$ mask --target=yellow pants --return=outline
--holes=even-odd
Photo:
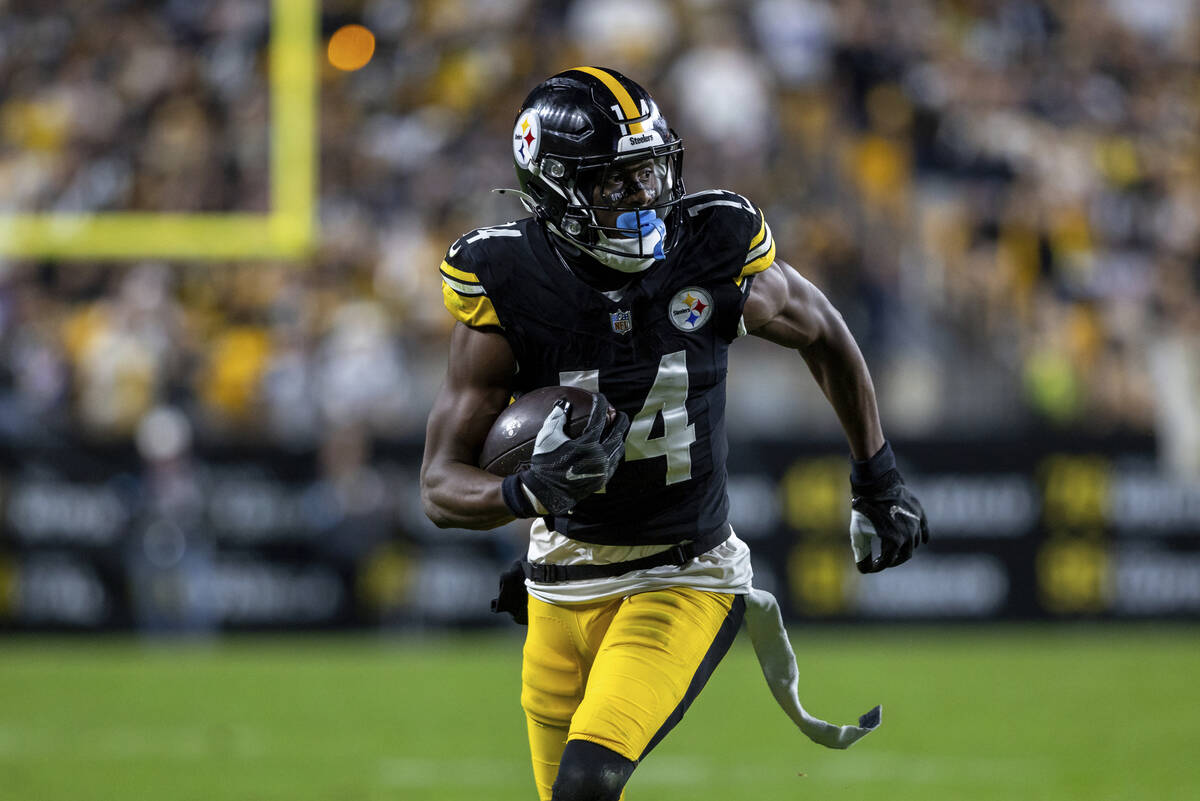
[[[678,721],[698,694],[735,637],[744,612],[744,597],[678,587],[588,603],[555,605],[529,597],[529,626],[524,650],[522,705],[526,713],[535,781],[541,801],[548,801],[566,741],[578,738],[600,744],[635,762],[645,756]]]

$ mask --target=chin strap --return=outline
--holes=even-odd
[[[656,263],[653,256],[646,257],[639,254],[620,255],[596,248],[586,247],[582,249],[593,259],[605,266],[622,273],[633,274],[644,272]],[[620,240],[613,240],[607,237],[603,233],[599,233],[598,237],[602,246],[615,248]]]
[[[745,620],[755,652],[767,683],[778,704],[804,734],[815,743],[834,749],[846,749],[879,726],[881,722],[881,706],[876,706],[859,718],[859,725],[835,725],[812,716],[805,710],[798,697],[799,674],[794,653],[787,635],[777,601],[773,595],[763,590],[753,589],[747,597]]]
[[[599,248],[585,248],[592,257],[609,267],[624,273],[636,273],[645,271],[657,261],[665,259],[663,244],[666,236],[666,223],[651,211],[639,210],[623,213],[617,217],[616,227],[628,233],[617,237],[610,236],[601,231],[597,233]]]

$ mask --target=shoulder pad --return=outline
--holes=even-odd
[[[488,277],[486,267],[490,261],[487,257],[489,249],[489,240],[519,237],[524,233],[515,222],[493,227],[479,228],[465,234],[449,247],[440,267],[444,305],[456,320],[472,327],[500,327],[501,323],[487,291]]]
[[[514,221],[500,225],[477,228],[464,234],[448,248],[444,261],[452,266],[472,272],[480,272],[471,266],[486,263],[497,242],[509,242],[524,235],[522,221]]]
[[[730,213],[729,209],[736,210],[732,213],[752,217],[757,213],[755,205],[742,195],[730,191],[717,189],[698,192],[687,195],[683,200],[682,207],[690,217],[696,217],[707,211],[710,215],[724,213],[727,217]]]
[[[710,235],[731,243],[728,247],[735,248],[742,260],[740,270],[733,281],[740,286],[744,278],[766,269],[775,261],[776,249],[772,234],[762,211],[749,200],[740,194],[724,190],[711,190],[686,196],[680,210],[695,224],[701,224]]]

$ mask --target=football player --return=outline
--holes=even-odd
[[[536,789],[543,800],[618,799],[635,767],[680,719],[727,651],[750,605],[768,623],[750,630],[775,695],[807,734],[832,747],[845,747],[877,724],[878,718],[839,728],[808,717],[795,699],[795,664],[772,597],[753,588],[749,549],[729,527],[726,482],[725,386],[728,345],[746,332],[798,351],[836,412],[849,443],[853,547],[859,570],[871,573],[904,563],[929,535],[922,507],[905,487],[881,427],[869,370],[842,318],[817,288],[776,256],[775,241],[760,208],[728,190],[686,193],[681,172],[683,144],[644,88],[612,69],[579,66],[536,85],[518,111],[512,142],[521,198],[531,217],[467,233],[449,247],[441,267],[444,303],[455,319],[446,382],[430,415],[420,483],[425,511],[438,526],[488,529],[518,518],[533,518],[518,614],[529,621],[521,675]],[[620,414],[607,426],[602,400],[589,409],[554,408],[541,427],[530,467],[502,480],[477,468],[477,457],[492,423],[514,394],[555,385],[573,385],[601,394]],[[583,433],[572,439],[563,430],[569,412],[589,417]],[[881,539],[880,555],[872,555],[870,537]]]

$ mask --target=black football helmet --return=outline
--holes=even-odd
[[[637,272],[665,255],[682,227],[671,217],[686,193],[681,175],[683,142],[663,118],[655,101],[643,87],[614,70],[594,67],[578,67],[555,75],[535,87],[521,105],[513,133],[514,161],[519,182],[529,210],[554,232],[609,265],[627,272]],[[606,225],[596,216],[601,211]]]

